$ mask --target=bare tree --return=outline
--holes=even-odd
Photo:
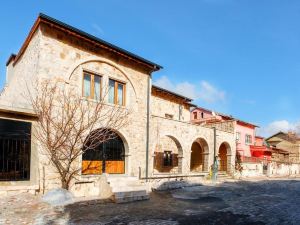
[[[101,98],[97,100],[88,100],[82,97],[78,90],[70,85],[62,81],[55,81],[45,80],[34,87],[34,91],[29,91],[29,98],[34,111],[38,117],[36,129],[32,133],[42,147],[50,161],[56,169],[61,181],[62,188],[69,189],[72,180],[77,177],[81,170],[81,166],[78,159],[86,150],[93,149],[100,144],[109,140],[115,138],[114,130],[118,130],[128,124],[129,120],[129,111],[122,106],[107,104],[105,98],[107,91],[103,91]]]

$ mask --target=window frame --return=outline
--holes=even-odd
[[[82,95],[83,97],[91,100],[100,101],[102,98],[102,90],[103,76],[99,74],[85,70],[83,70],[82,81]],[[85,96],[84,82],[84,78],[86,74],[90,75],[91,79],[90,82],[90,87],[89,96]],[[96,76],[100,78],[100,94],[99,99],[96,99],[95,96],[95,76]]]
[[[252,143],[252,135],[246,134],[245,137],[245,144],[247,145],[251,145]]]
[[[240,143],[241,141],[241,132],[236,132],[236,142]]]
[[[194,120],[198,119],[198,113],[197,112],[193,112],[193,118]]]
[[[172,114],[165,113],[165,118],[173,120],[174,119],[174,115]]]
[[[109,77],[108,82],[108,86],[109,84],[109,82],[112,81],[114,82],[114,101],[113,103],[109,102],[111,104],[119,105],[120,106],[125,106],[126,104],[126,82],[121,81],[113,78]],[[123,86],[123,93],[122,100],[122,104],[118,104],[118,86],[119,84]],[[109,95],[108,93],[108,97],[109,99]]]

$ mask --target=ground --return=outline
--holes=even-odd
[[[118,204],[107,202],[90,201],[77,203],[63,207],[53,207],[41,202],[39,197],[27,194],[23,194],[11,197],[0,198],[0,224],[94,224],[121,224],[139,225],[142,224],[148,225],[157,224],[169,225],[186,224],[300,224],[300,179],[275,179],[271,180],[228,182],[215,185],[206,185],[161,192],[152,192],[150,201],[145,201],[123,204]]]

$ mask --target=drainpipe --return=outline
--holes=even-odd
[[[216,156],[216,127],[213,127],[214,139],[214,160]]]
[[[216,127],[213,127],[214,139],[214,157],[213,168],[213,172],[212,177],[214,183],[217,180],[218,166],[216,152],[216,136],[217,138],[216,131]]]
[[[147,114],[146,131],[146,169],[145,174],[146,182],[148,181],[148,177],[149,157],[149,145],[150,121],[150,101],[151,83],[151,72],[148,77],[147,94]]]

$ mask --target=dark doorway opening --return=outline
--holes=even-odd
[[[4,119],[0,119],[0,181],[21,181],[30,179],[30,167],[31,133],[31,123],[27,122],[11,120]]]

